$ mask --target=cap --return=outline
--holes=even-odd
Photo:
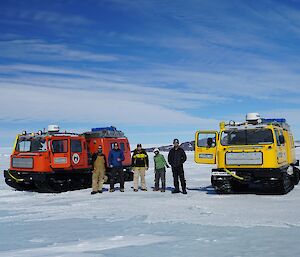
[[[155,148],[153,152],[156,153],[154,152],[159,152],[159,149],[157,148]]]
[[[179,140],[178,139],[174,139],[173,142],[173,144],[176,144],[174,143],[179,144]]]

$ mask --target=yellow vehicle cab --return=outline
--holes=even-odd
[[[299,183],[299,160],[296,160],[294,140],[290,128],[285,119],[261,119],[259,114],[255,113],[249,113],[246,117],[246,122],[238,123],[231,121],[227,124],[221,121],[219,131],[197,131],[195,137],[195,162],[201,164],[216,164],[216,168],[212,169],[211,182],[216,191],[220,193],[224,193],[244,190],[250,188],[255,188],[260,187],[265,192],[284,194],[290,191],[295,185]]]

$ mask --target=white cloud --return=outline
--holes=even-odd
[[[30,40],[14,39],[16,40],[0,41],[0,48],[2,49],[1,56],[12,59],[29,59],[32,61],[42,60],[49,61],[73,61],[78,62],[82,61],[97,62],[111,62],[116,61],[120,58],[115,55],[102,54],[81,50],[74,50],[63,44],[58,44],[50,43],[40,40]]]
[[[49,88],[26,86],[15,84],[11,84],[6,86],[1,85],[1,90],[0,101],[5,108],[0,108],[0,116],[2,120],[11,121],[18,119],[26,121],[51,121],[78,122],[86,123],[98,121],[102,123],[112,124],[116,123],[121,124],[136,124],[143,125],[148,124],[155,125],[176,124],[180,125],[185,124],[193,125],[202,123],[207,125],[214,124],[215,120],[208,120],[194,117],[182,112],[166,108],[159,105],[145,103],[142,99],[134,101],[129,93],[119,93],[115,91],[107,92],[102,92],[74,89]]]
[[[65,25],[88,25],[92,23],[92,21],[85,17],[79,15],[75,15],[68,13],[65,12],[63,13],[45,10],[35,10],[27,8],[16,8],[12,9],[6,9],[5,13],[3,13],[3,15],[12,19],[27,21],[28,22],[29,21],[40,22],[49,24],[49,26],[58,24]]]
[[[141,73],[134,74],[128,71],[126,75],[120,71],[111,72],[105,71],[88,71],[55,67],[32,65],[27,65],[19,64],[17,65],[12,65],[0,66],[0,69],[5,73],[16,74],[17,78],[4,78],[0,79],[0,83],[5,86],[11,83],[25,86],[32,85],[52,88],[81,89],[93,91],[109,92],[113,90],[119,93],[127,94],[130,101],[141,101],[153,105],[161,106],[172,109],[189,109],[194,108],[218,101],[221,102],[227,100],[224,97],[205,93],[191,92],[184,88],[160,87],[155,83],[151,84],[151,79],[148,74],[145,76]]]

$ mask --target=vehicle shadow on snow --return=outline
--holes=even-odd
[[[214,189],[212,185],[208,185],[210,186],[202,187],[186,188],[190,191],[192,191],[207,192],[205,193],[210,195],[229,194],[247,194],[266,195],[275,195],[282,194],[273,190],[275,189],[272,190],[272,188],[264,188],[256,186],[255,185],[243,190],[238,190],[226,192],[221,192],[223,193],[218,192]]]
[[[214,195],[218,194],[215,190],[211,185],[205,187],[201,187],[189,188],[191,187],[186,188],[190,191],[193,191],[206,192],[206,194],[210,194]]]

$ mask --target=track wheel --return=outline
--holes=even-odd
[[[6,177],[5,181],[8,186],[12,187],[18,191],[31,191],[35,190],[35,186],[32,184],[18,183],[15,181],[11,179],[7,179]]]
[[[281,194],[286,194],[294,188],[294,184],[292,180],[292,177],[287,174],[287,172],[283,172],[281,177],[279,181],[277,182],[279,182],[278,193]]]
[[[300,178],[300,174],[298,173],[300,173],[298,168],[294,167],[293,168],[293,181],[294,185],[297,185],[299,182]]]

